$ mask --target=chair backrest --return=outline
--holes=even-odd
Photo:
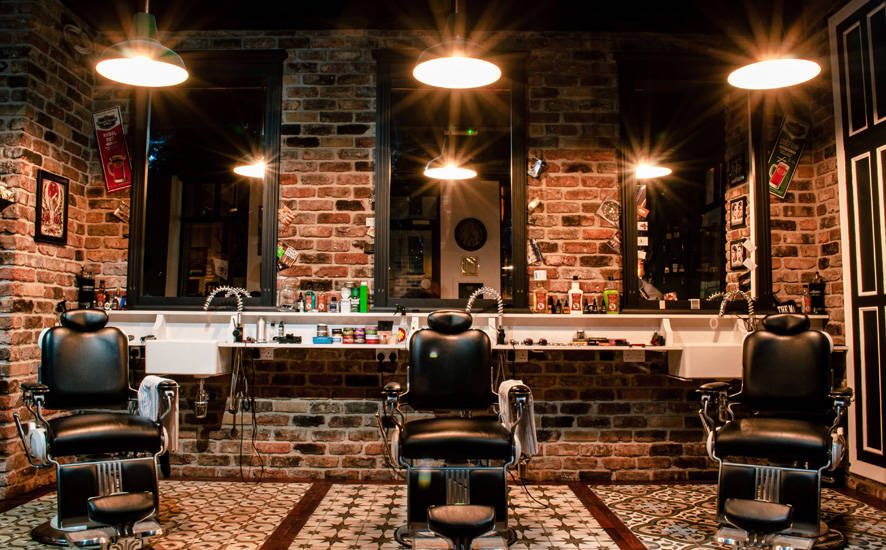
[[[49,387],[46,404],[47,408],[56,409],[121,406],[125,405],[129,397],[128,362],[128,343],[124,334],[117,327],[107,327],[108,316],[104,311],[87,309],[67,311],[61,315],[61,326],[55,326],[44,332],[41,342],[42,358],[40,369],[40,382]]]
[[[491,342],[486,333],[477,329],[471,329],[472,319],[470,314],[456,310],[442,310],[431,313],[428,317],[428,328],[415,332],[410,339],[409,393],[405,395],[408,403],[414,408],[426,410],[439,409],[477,410],[487,408],[493,401],[494,395],[491,390]]]
[[[809,320],[805,315],[789,314],[768,315],[763,321],[764,329],[751,334],[745,339],[743,351],[743,372],[742,401],[755,411],[803,415],[820,414],[829,408],[827,398],[831,385],[830,360],[831,342],[828,336],[819,331],[809,329]]]

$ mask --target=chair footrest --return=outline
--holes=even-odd
[[[784,530],[791,526],[792,520],[792,507],[783,504],[745,499],[730,498],[725,501],[724,512],[727,521],[739,528],[758,534],[771,534]]]
[[[452,540],[473,539],[495,528],[495,512],[493,507],[480,505],[446,505],[432,506],[428,508],[428,529]]]
[[[90,498],[87,505],[88,517],[95,522],[111,526],[131,524],[144,520],[154,513],[154,495],[150,492],[139,492],[135,493],[122,493]]]
[[[70,545],[78,547],[102,545],[111,543],[118,537],[118,533],[114,527],[107,526],[65,533],[65,537]],[[136,523],[133,527],[131,536],[134,538],[140,538],[152,536],[158,536],[163,534],[163,530],[159,523],[153,519],[149,519]]]

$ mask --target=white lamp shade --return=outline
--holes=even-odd
[[[791,59],[773,59],[750,64],[733,71],[728,77],[728,83],[738,88],[749,89],[772,89],[792,86],[812,79],[822,71],[819,64],[810,60],[790,58]]]
[[[478,51],[477,47],[468,42],[461,40],[449,40],[427,49],[421,54],[413,71],[413,76],[422,83],[437,87],[457,89],[475,88],[490,84],[498,80],[502,73],[499,67],[493,63],[474,56],[472,52]]]

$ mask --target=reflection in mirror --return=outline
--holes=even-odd
[[[623,154],[626,186],[625,207],[625,237],[626,271],[635,271],[625,275],[626,307],[658,307],[658,300],[702,299],[725,289],[724,235],[725,225],[723,168],[726,126],[723,100],[724,87],[708,64],[682,58],[626,57],[620,60],[619,68],[623,137]]]
[[[474,290],[483,286],[494,288],[507,298],[512,296],[512,255],[510,205],[509,120],[510,91],[487,89],[469,91],[423,90],[392,90],[392,140],[389,297],[398,298],[467,299]],[[475,178],[460,180],[432,179],[423,174],[429,159],[442,155],[443,164],[472,169],[478,173]]]
[[[515,231],[515,215],[525,216],[525,151],[522,146],[525,129],[514,105],[522,105],[523,88],[507,76],[489,87],[469,90],[454,90],[425,87],[410,76],[408,63],[400,63],[393,53],[391,59],[380,57],[379,104],[383,106],[389,101],[389,109],[379,108],[379,156],[377,240],[376,304],[384,307],[398,304],[423,307],[463,304],[474,291],[485,286],[498,290],[507,304],[514,305],[525,298],[525,253],[525,231]],[[444,168],[451,174],[440,179],[437,174]],[[516,176],[514,166],[524,167]]]
[[[205,296],[218,286],[237,286],[259,294],[261,289],[261,226],[263,179],[238,175],[232,170],[254,158],[260,142],[265,108],[265,89],[242,89],[190,87],[152,93],[152,116],[148,158],[148,193],[146,203],[146,235],[143,288],[144,296]]]
[[[137,122],[136,135],[147,135],[147,158],[134,160],[146,163],[145,180],[135,187],[133,203],[133,230],[130,252],[130,292],[135,306],[198,304],[218,286],[244,287],[253,298],[247,302],[253,305],[273,305],[275,235],[281,75],[283,51],[254,51],[246,52],[192,52],[183,54],[193,75],[184,85],[139,95],[136,110],[149,113],[149,119]]]

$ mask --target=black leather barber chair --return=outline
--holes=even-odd
[[[128,340],[119,329],[106,326],[108,315],[101,310],[74,310],[61,314],[61,325],[45,330],[40,339],[42,354],[38,384],[22,384],[24,403],[35,419],[26,436],[17,413],[14,417],[29,460],[36,469],[55,466],[57,475],[57,509],[55,517],[31,530],[32,538],[46,544],[83,546],[96,545],[126,549],[141,547],[142,537],[162,534],[162,529],[154,518],[158,508],[158,484],[156,458],[165,451],[167,436],[165,428],[157,421],[125,412],[78,412],[83,409],[110,408],[121,409],[129,405],[136,392],[129,387]],[[162,382],[158,388],[162,411],[168,412],[177,396],[177,386],[172,382]],[[43,417],[45,409],[76,412],[68,416]]]
[[[490,411],[499,398],[492,388],[493,372],[490,339],[484,331],[471,328],[472,316],[462,311],[437,311],[428,315],[428,328],[415,332],[410,339],[406,392],[394,381],[383,388],[384,417],[379,420],[386,443],[393,440],[393,456],[389,457],[395,467],[407,469],[407,524],[397,530],[394,537],[405,546],[409,546],[416,533],[428,530],[428,507],[439,505],[470,504],[493,508],[495,530],[511,543],[515,538],[513,530],[508,529],[506,469],[518,459],[515,447],[515,429],[507,428]],[[515,428],[529,397],[529,388],[517,385],[509,391],[508,401]],[[406,404],[416,411],[435,412],[435,417],[407,420],[401,408]],[[454,518],[456,527],[466,521],[470,524],[470,518]],[[449,533],[443,520],[437,525]]]
[[[827,527],[820,519],[820,485],[823,470],[835,470],[843,458],[844,442],[841,423],[853,396],[849,388],[834,389],[830,367],[831,341],[827,334],[809,329],[809,320],[805,315],[779,314],[766,317],[763,321],[764,329],[747,335],[743,348],[743,377],[741,390],[736,395],[728,395],[728,384],[720,382],[707,383],[700,388],[702,407],[700,413],[707,435],[707,451],[719,464],[717,518],[721,525],[716,537],[718,542],[740,547],[781,548],[838,548],[846,543],[842,534]]]

